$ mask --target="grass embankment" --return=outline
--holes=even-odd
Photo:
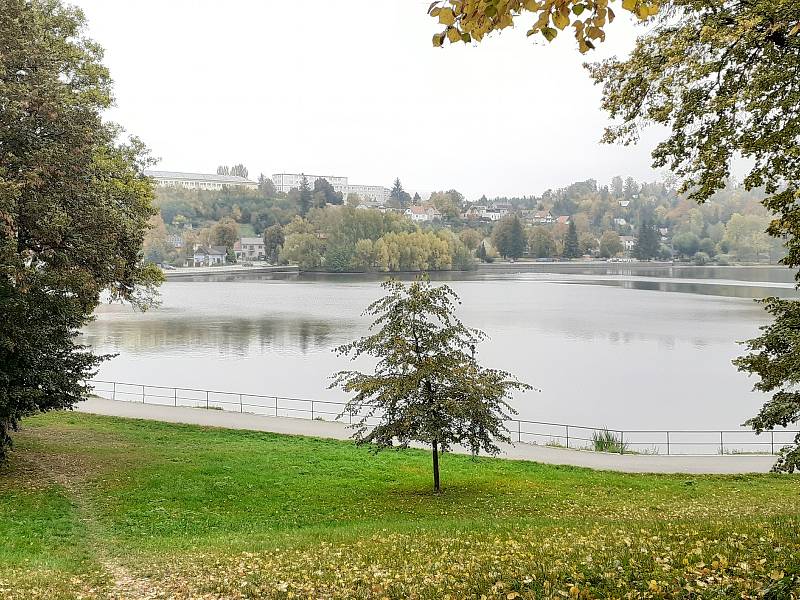
[[[755,598],[768,589],[774,598],[791,598],[800,555],[800,478],[785,476],[675,476],[631,475],[448,455],[443,460],[443,494],[431,495],[429,455],[421,451],[385,452],[375,456],[349,443],[60,413],[27,420],[9,464],[0,473],[0,598],[144,597],[209,598],[308,597],[490,597]]]

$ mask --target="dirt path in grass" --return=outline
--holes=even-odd
[[[107,537],[103,533],[103,526],[96,517],[86,491],[87,476],[97,473],[108,466],[101,461],[97,462],[82,454],[29,453],[30,468],[41,472],[41,477],[48,479],[65,490],[75,509],[76,515],[85,528],[86,534],[86,544],[92,557],[108,576],[110,585],[104,597],[113,600],[153,600],[163,598],[173,598],[174,594],[168,592],[151,579],[134,574],[116,558],[108,546]],[[36,431],[29,431],[29,435],[36,435]],[[114,463],[117,457],[107,459]]]

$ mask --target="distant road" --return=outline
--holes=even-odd
[[[777,457],[762,455],[704,455],[700,456],[678,455],[624,455],[524,444],[499,444],[502,452],[501,458],[633,473],[737,474],[768,472]],[[247,430],[345,440],[350,438],[352,431],[345,424],[337,422],[268,416],[184,407],[178,407],[110,400],[99,398],[91,398],[77,404],[77,411],[93,414],[242,430]],[[467,449],[454,449],[456,453],[469,454]]]

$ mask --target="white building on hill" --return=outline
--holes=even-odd
[[[299,188],[304,175],[308,181],[309,187],[313,189],[314,183],[317,179],[324,179],[328,181],[336,192],[341,192],[345,201],[349,193],[356,194],[367,204],[380,205],[384,204],[390,199],[390,190],[382,186],[350,184],[347,177],[338,176],[286,173],[272,174],[272,180],[277,190],[285,193],[294,188]]]
[[[168,187],[201,190],[220,190],[224,187],[241,187],[249,189],[258,189],[258,183],[242,177],[226,175],[191,173],[145,170],[144,174],[153,179],[158,187]]]

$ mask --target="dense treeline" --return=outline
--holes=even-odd
[[[456,270],[472,269],[475,265],[471,252],[458,236],[447,228],[422,230],[401,214],[359,209],[349,206],[328,206],[310,210],[306,219],[297,217],[283,229],[285,241],[279,252],[281,262],[298,264],[303,270],[320,270],[338,272]]]
[[[763,192],[746,190],[742,187],[730,186],[718,192],[702,206],[678,194],[673,186],[666,183],[639,183],[630,178],[615,177],[608,186],[598,186],[595,180],[578,182],[564,188],[547,191],[539,197],[499,198],[493,201],[511,205],[520,214],[533,211],[550,213],[554,219],[567,216],[569,221],[528,227],[526,253],[533,257],[576,257],[574,236],[577,235],[577,255],[592,255],[608,258],[624,252],[622,237],[635,238],[633,248],[629,248],[631,256],[641,259],[689,259],[702,263],[713,260],[721,264],[735,261],[740,262],[776,261],[785,254],[781,241],[770,237],[765,231],[773,219],[762,204]],[[498,254],[514,258],[521,256],[508,241],[507,229],[513,225],[512,218],[496,225],[492,238]]]

